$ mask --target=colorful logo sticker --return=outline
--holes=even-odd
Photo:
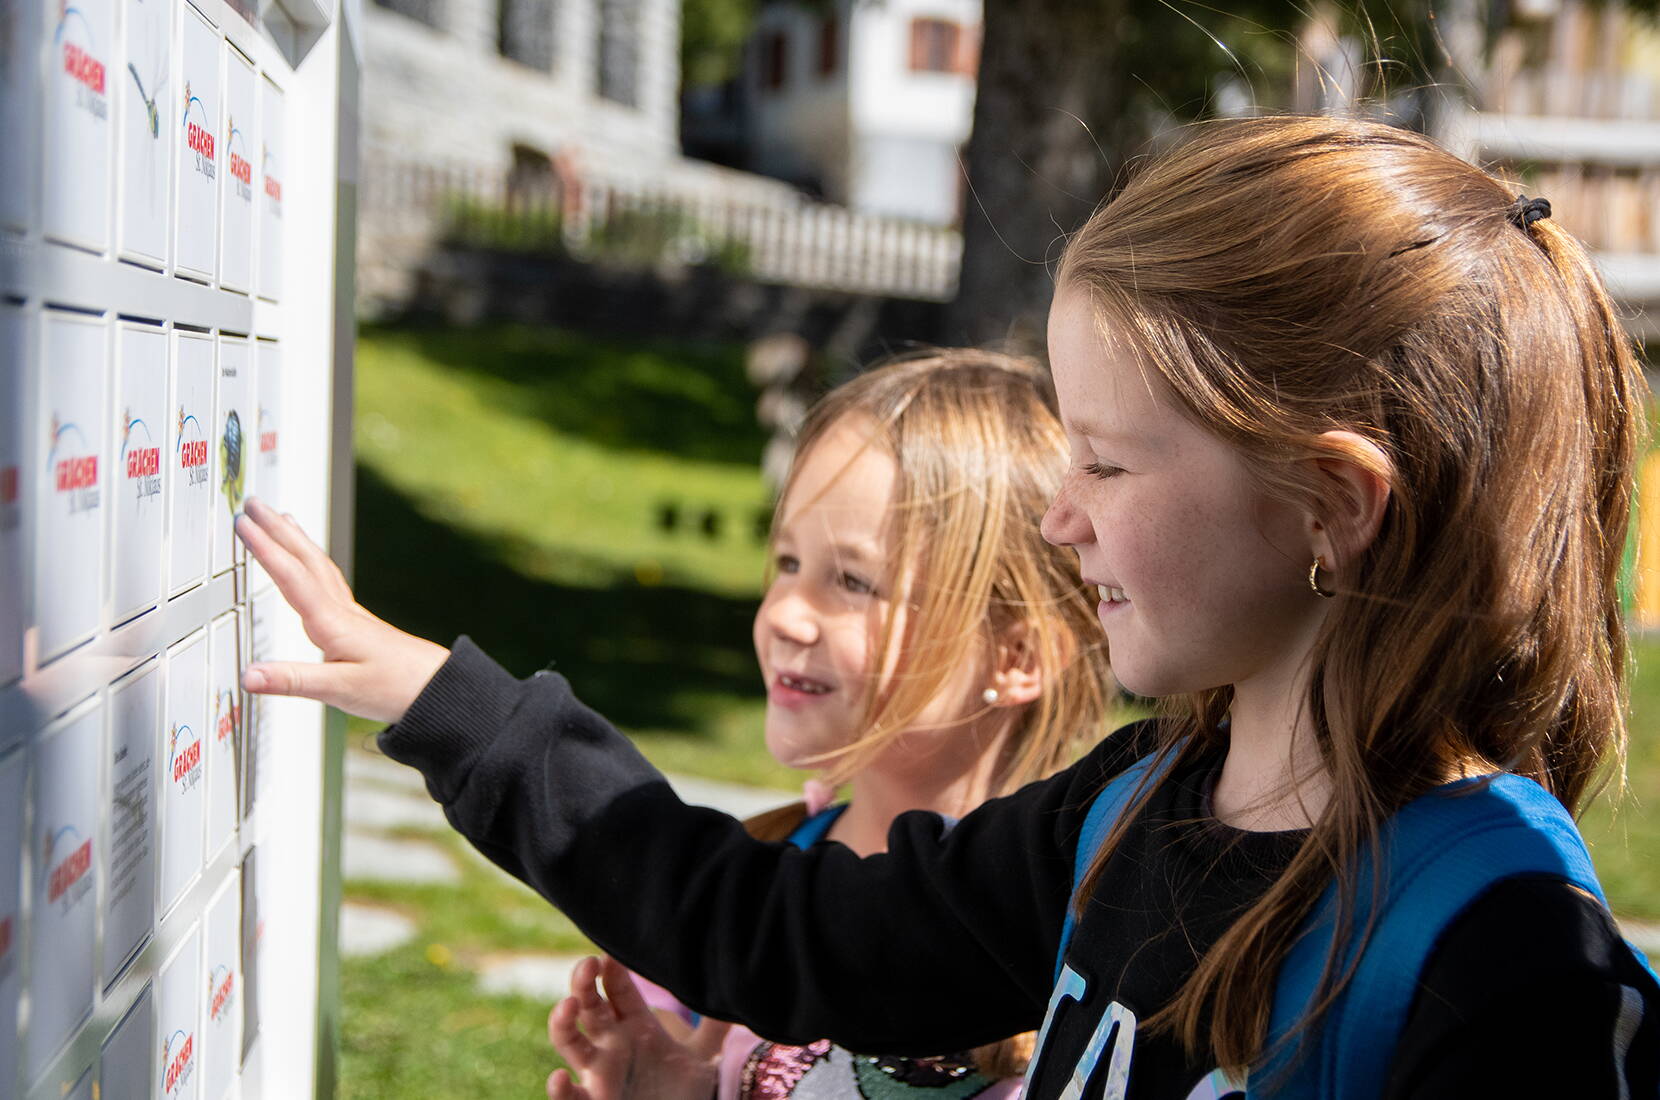
[[[208,988],[210,1008],[210,1019],[217,1024],[223,1014],[231,1005],[234,992],[234,973],[221,963],[214,967],[208,979]]]
[[[180,405],[177,416],[177,435],[176,452],[180,468],[186,472],[187,486],[206,485],[208,479],[208,443],[200,423],[195,416],[187,413],[184,407]]]
[[[264,193],[270,201],[270,209],[274,216],[281,218],[282,188],[275,160],[269,146],[262,144],[262,175],[264,182]]]
[[[60,913],[65,913],[90,892],[92,881],[89,875],[92,865],[92,840],[84,837],[74,825],[66,825],[56,830],[43,830],[41,873],[47,904],[59,906]]]
[[[90,23],[79,9],[68,5],[68,0],[60,0],[58,21],[54,35],[54,47],[58,54],[62,72],[74,83],[76,91],[76,106],[100,120],[107,119],[108,107],[106,65],[100,57]]]
[[[216,738],[221,745],[229,744],[234,732],[241,720],[242,707],[234,690],[218,690],[215,695],[215,720]]]
[[[53,473],[55,492],[65,499],[71,514],[95,509],[99,506],[98,457],[92,454],[82,431],[73,423],[64,423],[54,412],[50,434],[52,442],[46,466]]]
[[[164,1043],[162,1049],[162,1064],[165,1068],[163,1083],[165,1093],[170,1096],[177,1094],[193,1073],[194,1065],[193,1035],[181,1030],[175,1030]]]
[[[228,136],[227,145],[230,172],[236,184],[237,197],[245,201],[252,201],[252,165],[246,156],[245,139],[241,131],[235,126],[234,117],[227,119]]]
[[[200,99],[192,95],[190,85],[187,81],[184,90],[185,104],[183,122],[187,146],[194,155],[194,168],[205,178],[211,180],[216,176],[215,144],[216,140],[207,119],[204,105]]]
[[[160,461],[160,448],[154,445],[150,431],[141,418],[134,417],[128,409],[123,415],[124,424],[121,457],[129,484],[133,489],[140,504],[161,494]],[[143,439],[135,439],[135,431],[141,431]]]
[[[201,777],[201,747],[200,738],[187,724],[176,724],[170,730],[169,765],[172,780],[179,785],[180,792],[192,789]]]

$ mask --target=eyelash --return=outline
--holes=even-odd
[[[850,592],[860,595],[876,595],[876,589],[872,583],[852,573],[842,572],[837,575],[837,583]],[[781,554],[776,557],[776,567],[780,574],[792,574],[799,571],[800,561],[792,555]]]
[[[1123,472],[1121,468],[1110,466],[1097,461],[1083,465],[1081,468],[1084,472],[1098,479],[1107,479]]]

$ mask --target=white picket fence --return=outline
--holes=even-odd
[[[412,246],[458,235],[457,220],[488,224],[497,237],[555,245],[576,258],[599,257],[627,222],[651,222],[666,239],[659,261],[670,265],[696,263],[721,255],[748,277],[765,282],[925,300],[949,300],[955,293],[963,243],[956,229],[860,214],[840,206],[812,201],[775,187],[723,188],[704,179],[691,187],[668,178],[649,181],[608,178],[590,173],[562,178],[553,172],[528,176],[463,164],[430,164],[367,158],[361,175],[360,236],[366,261],[410,252]]]

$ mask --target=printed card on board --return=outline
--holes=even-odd
[[[257,82],[254,68],[237,49],[226,48],[225,116],[221,131],[224,141],[224,172],[222,192],[222,217],[220,281],[224,288],[245,292],[252,289],[252,266],[255,186],[254,159],[258,154],[259,128],[257,124]]]
[[[120,237],[122,255],[157,268],[165,265],[170,234],[170,176],[173,159],[170,154],[175,133],[172,116],[175,90],[171,41],[175,0],[126,0],[123,4],[126,50],[124,70],[113,75],[122,88],[119,133],[122,168],[119,179]]]
[[[95,849],[99,812],[99,772],[104,710],[97,699],[78,708],[44,734],[34,751],[32,848],[29,989],[31,1013],[27,1034],[27,1077],[35,1079],[93,1008],[96,910],[95,871],[100,858]]]
[[[201,936],[199,927],[193,927],[174,956],[163,964],[157,984],[157,1022],[155,1048],[158,1056],[155,1070],[153,1095],[168,1100],[196,1100],[199,1094],[199,1023],[201,1011]]]
[[[164,515],[163,481],[167,464],[162,460],[169,436],[166,404],[168,340],[165,331],[154,326],[123,323],[118,330],[118,398],[115,414],[116,439],[111,483],[115,492],[111,548],[112,620],[118,624],[156,605],[161,592]]]
[[[209,560],[213,507],[216,494],[213,479],[218,442],[213,427],[215,343],[209,335],[180,332],[175,334],[172,399],[172,467],[166,490],[170,497],[171,532],[169,554],[168,591],[172,595],[205,579]]]
[[[146,985],[133,1005],[113,1029],[103,1045],[100,1063],[100,1100],[150,1100],[149,1084],[153,1078],[152,1042],[155,1025],[155,1009],[151,985]]]
[[[234,609],[217,618],[210,626],[209,641],[210,654],[211,736],[208,747],[207,859],[211,860],[235,836],[237,820],[240,745],[242,740],[243,693],[240,684],[239,652],[241,640],[240,613]]]
[[[204,995],[206,1007],[202,1037],[203,1096],[223,1097],[234,1080],[239,1057],[242,985],[240,977],[241,891],[237,876],[233,873],[210,905],[204,923]]]
[[[42,427],[35,504],[39,516],[35,600],[42,661],[49,660],[93,635],[99,626],[104,574],[104,500],[107,488],[103,456],[107,402],[107,325],[78,315],[48,312],[43,329]]]
[[[103,846],[106,884],[102,977],[106,990],[153,932],[156,920],[156,756],[160,707],[160,664],[153,659],[111,687],[111,723],[106,802],[110,811]]]
[[[77,0],[57,4],[43,89],[46,97],[45,124],[53,139],[45,143],[42,224],[47,235],[100,252],[109,246],[112,143],[111,107],[116,51],[114,0]]]
[[[20,1070],[17,1040],[18,1010],[23,972],[20,958],[23,827],[25,768],[25,752],[20,749],[0,758],[0,1089],[10,1096],[18,1087],[17,1081]]]
[[[283,272],[283,190],[285,155],[285,104],[283,92],[266,77],[261,80],[261,174],[259,256],[259,295],[273,301],[280,301]]]
[[[167,685],[160,758],[162,763],[161,868],[161,908],[164,914],[171,909],[202,868],[204,857],[204,737],[207,720],[207,648],[204,632],[199,631],[167,652]]]
[[[30,361],[27,352],[27,331],[22,310],[0,304],[0,686],[21,677],[25,578],[23,566],[26,542],[23,498],[24,366]],[[0,730],[0,752],[21,732]]]
[[[215,442],[218,477],[214,502],[212,573],[216,575],[232,567],[244,554],[240,542],[235,536],[233,523],[252,487],[255,452],[251,437],[254,427],[252,352],[250,342],[244,338],[222,337],[219,344],[215,425]]]
[[[33,223],[38,149],[34,136],[39,125],[38,84],[34,62],[39,37],[38,20],[46,7],[37,0],[0,0],[0,147],[8,151],[0,160],[0,226],[18,230],[28,229]]]
[[[210,281],[216,275],[219,175],[222,158],[217,121],[220,115],[221,40],[218,33],[189,3],[184,5],[181,86],[170,96],[174,107],[170,117],[178,132],[178,149],[175,265],[177,272]]]

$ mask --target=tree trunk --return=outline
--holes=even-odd
[[[1053,273],[1065,235],[1077,228],[1108,192],[1128,154],[1141,144],[1142,132],[1130,100],[1126,68],[1119,47],[1125,0],[984,0],[983,44],[972,132],[966,156],[968,184],[964,215],[964,256],[958,292],[946,315],[948,339],[1041,351]]]

